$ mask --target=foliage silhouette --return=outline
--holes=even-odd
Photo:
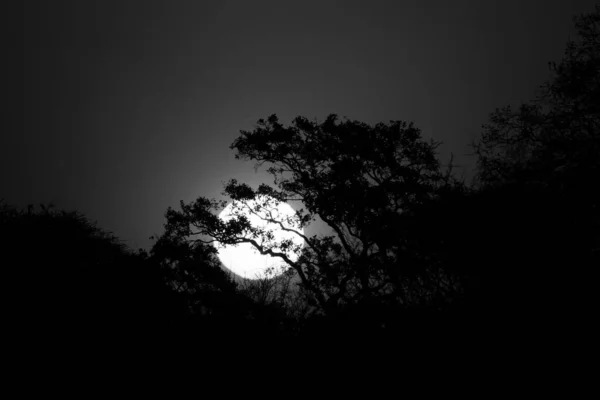
[[[515,111],[508,106],[492,113],[479,141],[473,144],[478,160],[476,185],[468,191],[448,197],[443,201],[424,208],[414,226],[425,225],[433,228],[420,234],[430,246],[427,250],[436,256],[450,270],[459,271],[467,290],[469,307],[478,309],[478,315],[486,315],[506,330],[520,325],[521,331],[548,332],[552,323],[581,324],[581,311],[590,306],[594,289],[588,286],[594,271],[600,263],[600,219],[598,214],[600,134],[599,130],[600,26],[600,9],[597,5],[595,12],[574,18],[579,38],[568,43],[564,58],[559,64],[550,63],[553,78],[541,86],[536,99]],[[445,225],[453,227],[454,235],[447,235],[440,228]]]
[[[251,283],[237,281],[227,272],[222,269],[215,255],[217,250],[212,246],[201,245],[184,240],[172,226],[167,226],[165,232],[158,237],[150,253],[150,259],[159,265],[167,284],[179,297],[184,304],[181,310],[178,329],[191,341],[203,338],[212,343],[228,344],[231,350],[241,351],[248,348],[250,341],[256,345],[267,344],[273,345],[277,338],[283,338],[284,333],[281,328],[284,317],[279,301],[272,298],[275,294],[274,280],[268,279]],[[281,287],[277,297],[290,294]],[[218,347],[220,353],[227,350],[222,347]],[[210,345],[202,351],[205,356]],[[259,287],[261,281],[264,285]]]
[[[84,357],[100,356],[117,348],[141,349],[143,344],[159,339],[159,332],[167,331],[178,301],[163,282],[158,268],[154,266],[140,253],[133,253],[111,234],[102,230],[78,212],[57,211],[51,206],[41,205],[41,210],[37,212],[31,204],[25,212],[3,203],[0,208],[0,238],[5,272],[15,273],[11,282],[16,282],[13,307],[17,320],[14,327],[20,331],[20,340],[26,339],[30,350],[57,352],[62,356],[74,355]]]
[[[509,107],[498,109],[490,115],[490,123],[485,125],[481,140],[472,144],[478,157],[478,181],[481,186],[489,187],[514,182],[522,182],[565,194],[569,192],[579,197],[598,196],[597,184],[599,143],[600,83],[600,8],[596,5],[596,11],[573,19],[579,36],[576,40],[568,42],[563,59],[559,64],[549,62],[553,78],[542,85],[535,100],[521,106],[516,112]],[[597,202],[597,197],[592,198]]]
[[[452,286],[444,272],[427,261],[425,256],[412,252],[402,220],[421,204],[437,196],[448,187],[461,186],[448,171],[443,171],[434,151],[439,143],[423,141],[419,130],[411,124],[399,121],[372,126],[356,121],[339,121],[336,115],[330,115],[321,125],[298,116],[289,127],[284,127],[274,114],[266,120],[259,120],[254,132],[243,131],[230,147],[237,150],[236,158],[255,160],[258,166],[267,163],[277,189],[265,184],[255,189],[231,179],[226,185],[223,193],[232,199],[238,213],[234,219],[224,223],[216,214],[228,203],[201,197],[189,204],[181,203],[181,211],[168,208],[165,236],[186,244],[194,251],[213,253],[206,248],[215,241],[225,244],[250,243],[262,253],[281,258],[298,278],[303,289],[310,294],[308,301],[332,318],[343,320],[360,316],[373,317],[376,303],[385,309],[432,301],[436,297],[443,297],[458,288]],[[245,210],[285,229],[304,227],[319,218],[331,228],[333,234],[307,236],[295,231],[304,240],[304,246],[296,246],[290,241],[278,242],[267,230],[251,225],[243,214]],[[301,201],[304,208],[298,209],[294,218],[277,219],[272,212],[278,203]],[[257,201],[257,208],[250,208],[247,203],[252,200]],[[293,262],[292,252],[297,254],[298,260]],[[381,321],[373,322],[378,327]]]
[[[478,156],[478,182],[482,190],[491,191],[499,187],[518,193],[539,197],[538,206],[545,208],[548,214],[558,219],[569,219],[565,224],[565,243],[579,242],[579,248],[573,247],[573,253],[588,259],[597,258],[600,247],[599,233],[600,225],[599,203],[600,195],[600,157],[600,43],[600,6],[596,6],[595,12],[575,17],[574,22],[578,35],[576,39],[568,42],[563,59],[559,64],[549,62],[553,77],[541,87],[538,96],[528,104],[523,104],[516,113],[508,107],[498,110],[490,116],[491,123],[484,126],[484,132],[480,141],[473,144]],[[562,229],[557,226],[554,231]]]
[[[393,304],[421,304],[430,309],[445,309],[449,318],[471,320],[476,316],[499,321],[512,319],[534,325],[537,317],[543,319],[574,302],[577,287],[576,278],[587,277],[592,266],[598,263],[598,134],[598,7],[597,12],[574,19],[580,39],[569,43],[561,64],[550,63],[554,78],[541,87],[537,98],[514,113],[509,106],[492,113],[479,142],[473,143],[478,157],[477,183],[469,188],[454,180],[449,173],[442,173],[434,151],[437,144],[422,142],[418,129],[401,121],[371,127],[356,121],[339,122],[334,114],[321,124],[299,117],[287,128],[274,116],[259,121],[253,132],[242,131],[230,148],[237,150],[237,158],[256,161],[258,167],[267,163],[277,189],[262,184],[257,190],[233,180],[226,185],[224,193],[238,203],[241,210],[248,199],[271,197],[260,205],[267,211],[275,202],[301,200],[305,209],[298,210],[296,223],[303,227],[319,217],[335,232],[332,236],[304,237],[305,247],[288,249],[301,255],[297,262],[291,262],[275,241],[240,218],[234,223],[222,224],[214,214],[226,204],[203,198],[167,212],[167,226],[176,236],[201,247],[214,240],[226,243],[250,242],[265,253],[281,257],[298,274],[304,288],[314,296],[313,302],[329,315],[348,320],[346,314],[361,315],[358,324],[394,324],[383,316],[372,318]]]

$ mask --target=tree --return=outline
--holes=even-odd
[[[478,158],[478,178],[481,188],[490,189],[510,185],[521,190],[544,192],[548,199],[554,199],[557,209],[568,209],[572,214],[570,218],[579,220],[584,231],[597,233],[600,226],[600,179],[600,105],[600,6],[596,6],[595,12],[573,18],[578,37],[567,44],[564,56],[560,63],[549,62],[552,78],[542,85],[536,98],[532,102],[522,105],[515,113],[509,106],[492,113],[479,142],[473,144]],[[598,238],[588,236],[588,246],[597,252],[600,244]]]
[[[600,6],[596,6],[596,12],[574,18],[579,39],[568,42],[563,60],[559,64],[549,62],[552,78],[540,87],[538,95],[532,102],[521,105],[516,112],[510,107],[498,109],[490,115],[490,123],[483,126],[484,130],[479,141],[472,144],[478,157],[478,180],[480,185],[488,187],[526,181],[531,185],[563,191],[587,188],[586,194],[599,193],[594,187],[592,177],[598,175],[600,140]]]
[[[275,115],[259,120],[253,131],[243,131],[230,147],[236,150],[236,159],[256,161],[256,168],[268,164],[267,172],[273,177],[275,187],[263,184],[256,189],[232,179],[225,186],[223,194],[232,199],[236,217],[225,223],[216,215],[228,202],[201,197],[188,204],[180,203],[181,210],[167,209],[166,235],[178,238],[193,247],[202,248],[216,241],[225,244],[250,243],[260,252],[280,259],[297,274],[303,287],[312,295],[312,303],[327,313],[336,313],[342,306],[372,303],[374,299],[395,304],[421,301],[432,293],[425,283],[439,278],[439,272],[431,268],[421,254],[411,254],[402,221],[415,207],[433,197],[445,187],[455,182],[450,173],[443,173],[435,152],[438,142],[423,140],[419,129],[406,122],[392,121],[371,126],[357,121],[341,120],[333,113],[321,124],[299,116],[286,128]],[[252,226],[242,212],[251,212],[266,221],[287,230],[304,228],[318,217],[328,225],[333,234],[306,236],[294,230],[303,240],[303,246],[295,246],[292,241],[279,242],[265,229]],[[284,220],[278,219],[273,212],[278,202],[302,202],[295,216]],[[249,201],[256,201],[256,207],[250,208]]]
[[[583,300],[592,290],[584,289],[600,259],[600,215],[598,206],[600,193],[600,82],[600,7],[596,5],[595,12],[573,18],[578,38],[567,43],[563,59],[558,63],[550,62],[551,78],[541,86],[535,99],[514,110],[507,106],[492,113],[479,141],[473,144],[477,157],[477,192],[472,209],[482,210],[477,219],[489,218],[488,226],[477,225],[481,240],[476,242],[478,246],[501,256],[495,267],[479,271],[479,276],[486,276],[487,283],[497,285],[496,296],[506,302],[508,292],[516,299],[514,310],[518,308],[527,316],[525,304],[537,304],[538,310],[544,308],[556,318],[562,308],[572,314],[590,299]]]
[[[228,274],[219,267],[219,262],[216,257],[216,249],[211,246],[192,246],[168,228],[167,231],[157,239],[151,250],[150,258],[161,266],[166,283],[177,292],[185,292],[191,294],[205,290],[211,290],[233,292],[237,286]]]
[[[39,212],[31,205],[23,211],[0,202],[0,237],[6,286],[10,294],[11,311],[17,318],[17,322],[11,325],[26,342],[27,349],[38,356],[58,351],[54,356],[85,356],[108,354],[113,349],[127,347],[128,351],[163,338],[160,334],[166,331],[175,305],[167,287],[160,276],[160,270],[140,253],[132,253],[114,235],[101,229],[80,213],[57,210],[43,204]]]

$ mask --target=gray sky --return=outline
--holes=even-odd
[[[77,209],[134,248],[150,246],[149,235],[161,232],[166,208],[199,196],[219,196],[223,182],[232,177],[256,185],[265,177],[254,173],[251,165],[235,160],[229,146],[242,129],[250,130],[257,119],[276,113],[286,123],[298,115],[321,119],[332,113],[370,123],[393,120],[414,121],[425,137],[443,141],[441,158],[446,161],[451,150],[468,171],[475,161],[461,156],[469,151],[468,144],[495,108],[528,100],[548,76],[547,61],[559,61],[572,28],[572,15],[593,11],[595,0],[512,0],[318,1],[97,1],[75,0],[71,1],[23,1],[23,83],[23,117],[12,134],[3,135],[0,162],[0,197],[15,205],[53,201],[59,209]]]

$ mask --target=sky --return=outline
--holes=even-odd
[[[234,178],[255,186],[262,182],[271,182],[264,173],[254,173],[253,164],[236,160],[229,146],[242,130],[251,130],[257,120],[276,113],[285,124],[298,115],[322,120],[331,113],[372,124],[394,120],[413,121],[426,137],[445,143],[439,148],[441,161],[446,162],[451,151],[468,178],[475,163],[467,143],[478,136],[493,109],[530,100],[536,88],[549,78],[548,61],[560,61],[567,39],[573,36],[572,16],[593,11],[595,0],[544,0],[284,1],[69,0],[41,1],[20,1],[22,20],[14,19],[14,40],[8,48],[18,54],[23,43],[21,71],[23,111],[0,141],[0,199],[17,206],[53,202],[58,209],[79,211],[134,249],[151,247],[150,235],[162,233],[166,207],[178,207],[180,199],[189,202],[200,196],[219,197],[225,181]],[[9,78],[7,84],[19,99],[20,81]]]

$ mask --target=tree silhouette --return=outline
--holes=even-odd
[[[443,329],[435,329],[441,334],[435,339],[468,345],[495,343],[500,352],[527,351],[543,355],[549,347],[556,348],[584,337],[595,308],[595,271],[600,263],[600,219],[598,214],[599,162],[598,78],[600,69],[599,15],[597,6],[596,12],[575,19],[580,38],[569,43],[562,63],[551,65],[554,78],[542,85],[535,100],[514,111],[508,106],[492,113],[479,141],[473,144],[478,156],[477,178],[475,184],[468,188],[461,185],[446,185],[432,197],[413,208],[412,212],[403,215],[402,224],[407,233],[405,244],[411,248],[410,255],[425,254],[428,265],[439,265],[450,280],[456,280],[460,290],[453,293],[452,302],[444,303]],[[404,324],[415,319],[403,318]]]
[[[140,253],[132,253],[113,235],[99,228],[80,213],[55,210],[52,206],[41,205],[41,211],[36,211],[32,204],[24,211],[2,203],[0,210],[0,241],[2,245],[3,265],[11,283],[12,308],[18,319],[12,327],[20,332],[20,339],[26,341],[27,350],[41,352],[35,356],[41,356],[47,352],[60,352],[60,356],[75,355],[86,357],[126,347],[131,351],[161,336],[157,333],[167,331],[177,303],[164,283],[159,269]]]
[[[268,173],[273,176],[276,188],[263,184],[256,189],[232,179],[226,185],[223,193],[233,200],[236,217],[225,223],[216,215],[228,202],[200,198],[188,204],[181,202],[181,210],[167,209],[166,232],[193,246],[201,247],[215,241],[225,244],[250,243],[263,254],[281,258],[298,276],[303,286],[313,296],[313,303],[330,315],[338,313],[341,308],[380,301],[396,304],[419,302],[431,294],[425,282],[442,279],[439,271],[429,265],[421,255],[411,254],[401,220],[404,216],[448,186],[456,183],[449,173],[442,172],[435,150],[439,143],[423,141],[419,130],[409,123],[398,121],[372,126],[356,121],[340,120],[332,114],[321,124],[298,116],[289,127],[284,127],[273,114],[266,120],[260,119],[253,132],[243,131],[230,147],[237,151],[236,158],[256,161],[256,167],[269,164]],[[251,225],[242,211],[253,213],[268,222],[284,229],[303,228],[318,218],[325,222],[334,234],[306,236],[294,230],[303,240],[303,246],[296,246],[291,240],[278,242],[268,230]],[[278,219],[274,211],[278,202],[301,201],[303,205],[292,218]],[[251,200],[257,202],[253,209],[248,205]],[[290,256],[293,252],[298,256],[297,262]]]
[[[194,293],[204,290],[219,290],[231,292],[235,290],[235,283],[226,272],[219,267],[219,262],[216,258],[216,249],[211,246],[193,246],[188,242],[184,240],[174,231],[167,229],[164,234],[158,237],[150,252],[151,259],[160,264],[168,285],[178,292]]]
[[[439,246],[436,253],[471,277],[478,294],[471,302],[481,304],[483,310],[503,312],[505,317],[532,327],[542,319],[546,322],[538,325],[548,327],[549,321],[564,321],[572,318],[591,303],[592,288],[587,287],[595,268],[599,265],[600,221],[598,210],[600,135],[599,129],[600,79],[600,9],[597,5],[595,12],[574,18],[579,38],[568,43],[561,63],[550,63],[552,78],[541,86],[535,99],[514,110],[507,106],[492,113],[479,141],[473,144],[478,157],[476,185],[468,195],[446,203],[445,211],[428,209],[430,218],[434,213],[444,216],[443,221],[456,227],[456,235],[444,237],[444,246]],[[462,244],[458,238],[469,239]]]
[[[485,125],[481,139],[473,145],[478,156],[478,183],[485,187],[527,181],[528,185],[535,185],[564,192],[576,190],[579,196],[584,194],[580,190],[586,190],[585,195],[599,194],[595,186],[599,163],[597,155],[599,151],[600,75],[600,7],[596,5],[596,12],[574,18],[578,36],[576,40],[568,42],[563,59],[559,64],[549,62],[553,77],[542,86],[535,100],[522,106],[515,112],[509,106],[496,110],[490,117],[490,123]]]
[[[556,210],[569,210],[571,221],[577,221],[578,232],[595,233],[578,239],[584,242],[586,249],[580,251],[598,253],[599,248],[598,231],[600,225],[599,201],[600,147],[600,6],[596,6],[595,12],[573,18],[578,35],[576,39],[568,42],[564,56],[560,63],[549,63],[553,76],[540,89],[538,96],[528,104],[523,104],[516,113],[508,107],[498,110],[491,115],[491,123],[485,126],[481,140],[474,145],[478,159],[478,178],[481,188],[489,190],[495,187],[511,187],[524,193],[543,193],[547,200],[539,205],[552,201]]]

